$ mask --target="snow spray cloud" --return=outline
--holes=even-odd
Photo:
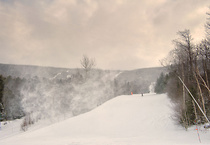
[[[114,79],[116,75],[117,71],[113,71],[91,70],[88,76],[84,75],[83,70],[79,70],[73,73],[70,71],[60,72],[53,77],[46,79],[35,77],[27,81],[23,84],[21,88],[22,106],[27,114],[28,113],[33,114],[34,119],[42,119],[46,118],[55,119],[59,117],[64,117],[67,115],[71,116],[72,115],[77,115],[88,111],[100,105],[104,102],[114,97],[115,96],[114,89]]]

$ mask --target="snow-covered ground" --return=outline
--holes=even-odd
[[[120,96],[113,99],[93,110],[87,113],[58,122],[39,129],[30,130],[26,132],[19,132],[8,137],[0,137],[0,145],[141,145],[139,144],[148,145],[193,145],[200,144],[195,126],[190,128],[186,131],[181,127],[175,124],[172,118],[172,111],[170,102],[166,95],[147,94],[142,97],[141,95],[134,95]],[[202,144],[210,144],[210,130],[205,130],[202,126],[198,128]],[[5,126],[0,132],[0,136],[3,136],[7,127]],[[12,128],[10,124],[7,125]]]

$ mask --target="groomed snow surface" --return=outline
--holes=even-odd
[[[7,124],[0,132],[0,145],[185,145],[210,144],[210,130],[205,130],[202,126],[198,127],[201,140],[200,144],[195,126],[188,129],[188,131],[176,124],[173,120],[172,115],[173,113],[170,101],[165,94],[160,95],[152,94],[147,94],[142,97],[141,95],[134,95],[120,96],[113,99],[93,110],[87,113],[74,117],[37,129],[30,130],[25,132],[21,132],[8,136],[4,136],[6,132],[6,126],[12,128],[11,124]]]

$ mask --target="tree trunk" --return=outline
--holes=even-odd
[[[201,101],[204,113],[206,114],[205,104],[203,94],[202,96],[202,91],[200,85],[200,84],[197,77],[195,73],[194,72],[194,76],[197,83],[198,91],[199,89],[199,94]],[[198,69],[197,70],[198,72]]]
[[[205,81],[200,74],[200,73],[197,69],[196,74],[198,75],[202,81],[204,86],[208,91],[209,96],[210,98],[210,89],[208,85],[207,85]]]
[[[187,120],[186,107],[186,94],[184,85],[181,86],[183,86],[182,89],[183,93],[182,91],[183,95],[183,99],[182,97],[183,100],[182,105],[182,109],[184,114],[183,118],[184,116],[184,125],[187,130],[188,126],[188,120],[187,122],[188,118]],[[183,78],[185,78],[184,71],[183,62],[181,66],[182,77],[183,83],[185,79]]]
[[[207,72],[207,66],[205,60],[203,60],[203,67],[205,78],[206,84],[209,89],[208,75]]]
[[[198,118],[196,108],[194,101],[192,99],[192,105],[193,103],[194,110],[196,121],[197,124]]]

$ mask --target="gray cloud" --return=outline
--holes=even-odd
[[[83,54],[96,58],[98,68],[109,69],[132,69],[146,67],[159,66],[159,60],[163,58],[173,47],[171,42],[176,36],[176,32],[186,28],[190,29],[194,37],[201,39],[204,35],[204,25],[209,3],[208,0],[188,0],[184,1],[176,0],[147,0],[143,1],[135,0],[80,0],[62,0],[30,1],[26,0],[18,1],[0,1],[0,57],[0,62],[4,63],[27,64],[61,67],[80,67],[80,60]]]

